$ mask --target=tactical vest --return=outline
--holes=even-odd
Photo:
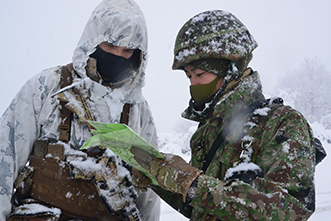
[[[97,177],[94,173],[90,176],[82,176],[70,163],[66,161],[64,146],[58,143],[54,144],[50,143],[46,140],[36,140],[32,153],[29,159],[29,166],[24,167],[15,182],[14,187],[16,191],[13,198],[13,207],[14,211],[9,218],[10,221],[16,221],[37,218],[48,218],[48,220],[63,220],[78,219],[90,221],[95,220],[126,220],[133,221],[140,220],[139,212],[135,206],[129,205],[129,202],[123,203],[120,208],[114,209],[101,194],[103,177]],[[71,122],[73,115],[72,111],[68,109],[63,101],[60,101],[62,122],[61,120],[59,140],[67,144],[70,139],[70,134]],[[72,80],[72,75],[70,70],[73,70],[72,64],[62,67],[61,85],[61,89],[71,84]],[[116,177],[116,166],[114,162],[111,158],[104,159],[102,150],[97,153],[85,153],[89,157],[93,157],[105,163],[114,173]],[[128,124],[129,120],[130,104],[125,104],[122,111],[120,123]],[[132,193],[131,197],[136,198],[135,192],[132,183],[128,183],[128,179],[122,179],[119,185],[127,187]],[[45,209],[40,212],[34,213],[29,210],[29,205],[43,205]],[[89,120],[94,120],[92,115],[84,105],[85,115],[89,115]],[[122,191],[114,191],[113,195],[117,194],[121,198]],[[55,213],[54,207],[61,209],[60,214]],[[45,157],[48,155],[53,157]]]

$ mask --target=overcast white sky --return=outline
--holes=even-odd
[[[330,24],[331,18],[330,8],[331,2],[327,0],[253,0],[249,1],[243,0],[224,1],[220,0],[166,0],[162,1],[152,0],[136,0],[145,14],[149,33],[149,61],[147,69],[147,82],[144,93],[151,106],[156,123],[159,130],[166,130],[172,127],[173,123],[180,119],[180,112],[186,108],[189,98],[188,81],[183,73],[171,70],[173,46],[177,32],[186,21],[196,14],[206,10],[215,9],[221,9],[229,11],[235,15],[245,24],[260,45],[255,51],[251,67],[260,73],[265,92],[273,96],[272,90],[279,77],[298,67],[304,58],[311,58],[318,57],[328,70],[331,70],[331,64],[329,58],[331,47],[329,40],[331,32]],[[23,83],[35,74],[46,68],[69,63],[71,62],[72,54],[90,14],[100,1],[96,0],[23,0],[10,1],[0,0],[0,44],[1,48],[0,63],[1,70],[0,93],[2,98],[0,102],[0,109],[1,115]]]

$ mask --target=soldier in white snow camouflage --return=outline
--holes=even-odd
[[[288,106],[284,106],[281,99],[266,100],[263,95],[259,74],[248,67],[253,51],[258,45],[246,27],[231,13],[220,10],[201,12],[185,23],[177,35],[174,52],[173,69],[184,70],[191,83],[190,89],[192,98],[187,109],[181,114],[185,118],[199,122],[198,129],[192,137],[190,143],[192,156],[189,164],[177,156],[166,154],[166,160],[162,161],[136,149],[132,151],[140,164],[151,172],[160,185],[153,189],[171,206],[192,220],[307,220],[315,210],[315,189],[314,185],[315,155],[315,148],[311,128],[303,116],[297,111]],[[209,154],[215,147],[215,153]]]
[[[87,120],[93,120],[105,123],[125,123],[154,147],[157,147],[157,135],[150,108],[142,94],[144,84],[147,53],[147,29],[145,19],[138,5],[133,0],[104,0],[95,9],[86,25],[81,38],[74,52],[72,63],[65,66],[59,66],[45,70],[28,80],[15,97],[0,120],[0,220],[41,220],[45,219],[52,220],[145,220],[153,221],[159,220],[160,210],[159,197],[151,190],[137,193],[131,182],[130,168],[108,149],[94,148],[94,152],[84,152],[78,150],[92,135]]]

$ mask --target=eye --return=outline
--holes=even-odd
[[[114,45],[108,42],[106,43],[108,47],[114,47]]]
[[[125,49],[125,52],[129,53],[133,53],[134,51],[134,49]]]
[[[206,72],[201,72],[203,73],[199,73],[198,72],[197,77],[202,77],[202,75]]]
[[[187,78],[190,79],[191,79],[191,75],[187,75]]]

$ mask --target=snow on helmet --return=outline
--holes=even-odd
[[[226,59],[231,61],[235,61],[250,54],[258,45],[243,23],[232,14],[226,11],[220,10],[214,10],[210,11],[206,11],[196,15],[186,22],[180,30],[176,39],[174,51],[174,59],[172,69],[174,70],[182,68],[182,66],[196,60],[200,59],[211,58]]]

